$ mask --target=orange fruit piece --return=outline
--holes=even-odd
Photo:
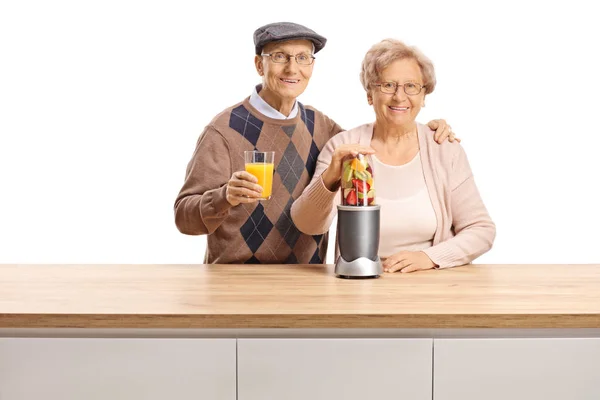
[[[351,166],[353,170],[360,171],[362,171],[361,172],[366,170],[366,166],[358,158],[354,158],[356,159],[353,159]]]

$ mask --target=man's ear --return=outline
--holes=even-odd
[[[264,68],[263,61],[263,57],[259,55],[256,55],[255,58],[255,66],[259,76],[263,76],[264,74]]]

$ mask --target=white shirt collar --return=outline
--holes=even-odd
[[[296,100],[292,109],[289,116],[285,116],[277,110],[272,107],[263,99],[258,95],[259,90],[263,85],[257,85],[254,89],[250,96],[249,102],[254,108],[262,114],[270,118],[277,119],[291,119],[295,118],[298,112],[298,103]]]

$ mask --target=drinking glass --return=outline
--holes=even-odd
[[[245,163],[245,170],[254,176],[258,179],[258,183],[263,189],[259,200],[266,200],[270,199],[272,192],[272,183],[274,171],[274,152],[244,151]]]

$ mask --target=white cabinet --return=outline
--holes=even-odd
[[[334,399],[355,400],[375,399],[380,400],[394,399],[431,400],[432,378],[432,339],[238,339],[238,400],[251,400],[282,399],[289,400],[330,400]]]
[[[0,400],[161,400],[165,399],[198,400],[363,400],[367,399],[388,400],[408,399],[413,400],[538,400],[600,400],[600,338],[484,338],[450,339],[410,338],[243,338],[237,340],[233,338],[73,338],[0,338]]]
[[[536,338],[532,339],[512,339],[434,339],[434,400],[504,400],[508,399],[523,400],[541,399],[546,400],[600,400],[600,338],[555,339]]]
[[[77,338],[0,338],[0,400],[144,400],[184,399],[236,400],[236,339],[175,339]]]

